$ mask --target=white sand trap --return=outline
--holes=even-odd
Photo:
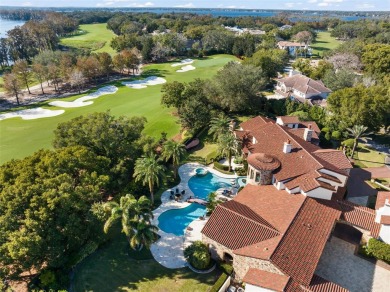
[[[181,61],[182,62],[172,64],[171,66],[174,67],[186,65],[192,64],[195,61],[191,59],[185,59]]]
[[[142,89],[148,87],[146,86],[151,86],[155,85],[162,84],[166,83],[166,79],[160,77],[154,76],[152,76],[141,80],[129,81],[122,82],[122,84],[134,89]]]
[[[64,113],[66,111],[62,110],[54,110],[44,109],[40,107],[36,108],[23,110],[2,114],[0,116],[0,120],[8,119],[9,118],[20,117],[24,120],[29,120],[43,118],[52,117],[60,115]]]
[[[111,86],[106,86],[98,89],[97,91],[83,97],[77,99],[73,101],[54,101],[49,103],[50,105],[58,107],[67,108],[71,108],[87,106],[93,104],[93,103],[94,102],[89,100],[95,99],[103,95],[109,94],[113,94],[119,89],[115,86],[109,85]]]
[[[183,66],[180,70],[175,71],[180,73],[189,71],[194,70],[197,68],[191,65],[185,65],[187,66]]]

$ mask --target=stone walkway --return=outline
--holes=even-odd
[[[185,236],[179,236],[159,230],[158,233],[161,237],[156,243],[152,244],[150,249],[153,256],[157,262],[166,267],[172,269],[185,267],[187,264],[182,250],[196,240],[201,240],[201,231],[208,220],[206,220],[197,219],[190,223],[191,231],[186,230]],[[190,204],[185,201],[191,196],[194,197],[193,193],[188,186],[189,179],[196,174],[194,169],[201,167],[205,168],[210,172],[225,178],[235,178],[235,175],[228,175],[222,174],[215,170],[197,163],[189,163],[182,165],[179,169],[179,175],[181,179],[180,183],[171,190],[179,189],[179,191],[185,190],[185,194],[180,201],[170,200],[170,189],[164,192],[161,197],[162,204],[158,208],[153,211],[154,217],[152,223],[157,226],[159,222],[158,219],[161,214],[167,210],[174,209],[185,208]]]
[[[327,243],[315,273],[324,278],[334,282],[351,291],[352,292],[381,292],[390,291],[390,271],[369,262],[361,258],[354,255],[355,245],[351,244],[336,237],[332,237],[331,241]]]

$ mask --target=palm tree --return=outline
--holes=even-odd
[[[133,177],[134,177],[136,181],[142,181],[143,185],[148,185],[149,187],[151,199],[152,204],[154,204],[154,186],[156,185],[158,186],[161,180],[164,176],[166,170],[164,166],[160,164],[155,154],[151,154],[147,156],[137,159],[135,164]]]
[[[362,125],[355,125],[351,128],[347,128],[348,132],[349,130],[349,135],[353,137],[354,141],[353,150],[352,148],[351,158],[353,158],[354,153],[357,148],[359,141],[360,140],[364,142],[367,142],[367,140],[371,140],[372,139],[368,136],[374,133],[372,132],[367,132],[365,131],[369,128]]]
[[[225,134],[229,129],[229,125],[230,119],[226,115],[222,114],[217,117],[212,118],[210,123],[210,127],[208,133],[213,135],[213,140],[217,140],[219,136]]]
[[[114,202],[108,202],[103,205],[105,211],[110,212],[110,216],[107,220],[104,225],[104,232],[107,233],[114,223],[120,220],[122,225],[122,230],[125,234],[129,241],[131,247],[135,249],[135,247],[132,242],[133,237],[137,234],[140,224],[150,224],[150,220],[153,215],[151,209],[151,203],[149,199],[142,195],[137,201],[131,194],[127,194],[120,198],[120,203]],[[157,227],[154,226],[153,230],[156,230]],[[141,243],[148,246],[149,242],[148,244]]]
[[[186,153],[186,151],[185,147],[182,143],[178,142],[176,142],[173,140],[168,140],[163,144],[162,151],[162,158],[166,160],[167,161],[171,159],[173,164],[174,170],[174,177],[176,180],[179,165],[181,160],[183,159]]]
[[[144,220],[140,220],[137,224],[134,229],[134,233],[130,240],[130,244],[132,248],[136,250],[141,250],[145,245],[148,249],[152,243],[155,242],[158,236],[157,232],[159,228],[155,226]]]
[[[218,142],[218,146],[219,152],[223,155],[227,156],[229,163],[229,173],[231,170],[231,164],[232,156],[233,154],[237,154],[239,151],[239,144],[237,138],[231,132],[227,132],[219,137]]]

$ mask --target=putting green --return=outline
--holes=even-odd
[[[113,115],[118,116],[122,115],[129,116],[145,116],[148,121],[144,132],[155,137],[159,137],[162,132],[167,132],[170,138],[180,132],[180,125],[177,118],[172,114],[173,110],[162,107],[160,103],[161,95],[161,85],[149,86],[144,89],[132,89],[125,86],[119,82],[111,83],[118,87],[118,91],[114,94],[105,95],[95,99],[93,104],[88,106],[76,108],[66,108],[64,114],[54,117],[31,120],[23,120],[20,118],[13,118],[0,121],[0,164],[14,158],[22,158],[42,148],[52,148],[51,143],[54,136],[53,132],[59,123],[66,121],[81,115],[97,112],[102,112],[110,110]],[[154,64],[143,67],[145,75],[149,75],[158,76],[164,78],[169,82],[176,80],[182,82],[188,82],[197,78],[209,78],[214,75],[217,71],[230,61],[235,60],[235,56],[225,55],[216,55],[199,60],[195,60],[193,64],[196,68],[196,70],[180,73],[175,72],[181,67],[171,67],[172,63]],[[44,108],[56,110],[61,108],[50,106],[47,101],[42,103],[27,107],[22,107],[17,109],[25,109],[39,106]],[[86,94],[60,99],[66,101],[72,101]]]

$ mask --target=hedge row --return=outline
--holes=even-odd
[[[215,283],[211,288],[209,291],[210,292],[218,292],[229,276],[229,275],[223,272],[216,282]]]
[[[366,250],[368,254],[376,258],[377,259],[382,260],[389,264],[390,264],[390,244],[387,244],[383,242],[373,238],[371,238],[368,243],[367,248]]]

